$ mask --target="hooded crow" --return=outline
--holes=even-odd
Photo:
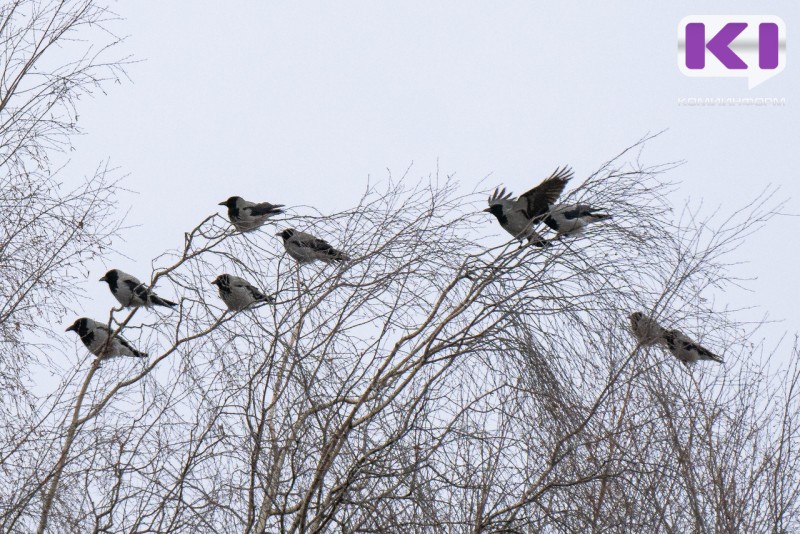
[[[511,192],[506,192],[505,188],[497,188],[488,200],[489,208],[483,210],[495,216],[503,229],[520,241],[527,239],[530,244],[541,247],[545,246],[547,242],[543,237],[533,230],[533,226],[542,219],[561,194],[573,174],[572,170],[566,166],[553,172],[553,174],[532,189],[521,195],[515,201]]]
[[[100,358],[115,356],[129,356],[142,358],[147,357],[146,353],[138,351],[127,341],[118,334],[110,338],[112,333],[106,325],[88,318],[79,318],[69,327],[65,331],[75,331],[90,353]]]
[[[173,307],[177,305],[175,302],[169,301],[158,296],[136,278],[118,269],[111,269],[99,280],[107,283],[112,294],[123,307],[156,306]]]
[[[343,261],[347,261],[350,259],[347,254],[334,248],[324,240],[307,233],[301,232],[290,228],[280,232],[276,235],[282,237],[284,246],[288,254],[300,263],[306,263],[318,260],[326,262]]]
[[[655,320],[641,312],[636,311],[629,315],[631,330],[638,342],[642,346],[655,345],[660,342],[664,341],[663,337],[665,330]]]
[[[258,302],[265,302],[274,303],[275,299],[271,296],[267,296],[258,289],[242,278],[227,274],[222,274],[215,279],[212,283],[218,287],[220,296],[230,311],[241,311]]]
[[[710,360],[720,363],[724,363],[722,358],[695,342],[679,331],[674,329],[664,331],[663,338],[669,351],[680,361],[685,365],[692,364],[700,360]]]
[[[232,196],[225,201],[218,204],[227,207],[229,220],[234,225],[236,229],[242,232],[248,232],[256,229],[266,222],[266,219],[285,212],[281,209],[284,205],[277,205],[266,202],[260,203],[249,202],[238,196]]]
[[[572,235],[581,233],[586,225],[596,222],[611,218],[611,214],[599,213],[603,208],[594,208],[585,204],[575,204],[573,205],[557,205],[550,209],[549,211],[542,219],[545,224],[557,232],[558,237],[566,235]]]

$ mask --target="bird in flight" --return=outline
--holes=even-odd
[[[133,276],[117,269],[111,269],[99,281],[106,282],[112,294],[123,307],[153,306],[174,307],[178,304],[162,298],[157,295],[149,288]]]
[[[572,170],[566,166],[556,170],[547,178],[538,185],[520,196],[514,201],[512,193],[506,192],[505,188],[497,188],[488,200],[489,207],[485,211],[495,216],[503,229],[520,241],[527,239],[528,243],[542,248],[549,242],[532,228],[547,215],[551,207],[562,193],[567,183],[573,176]]]
[[[282,231],[275,235],[282,237],[285,249],[290,256],[300,263],[308,263],[316,260],[320,260],[326,262],[338,262],[347,261],[350,259],[347,254],[334,248],[325,240],[306,233],[290,228]]]
[[[256,229],[265,223],[269,218],[284,212],[282,204],[272,204],[268,202],[257,203],[249,202],[238,196],[232,196],[225,201],[218,204],[228,207],[228,218],[236,229],[242,232],[248,232]]]
[[[76,332],[90,353],[100,358],[116,356],[127,356],[143,358],[149,356],[145,353],[137,350],[126,340],[118,334],[111,337],[112,332],[106,325],[88,318],[78,318],[71,326],[66,329],[67,332],[72,331]]]

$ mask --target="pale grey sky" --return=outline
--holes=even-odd
[[[71,174],[88,173],[104,157],[130,175],[123,184],[138,193],[122,199],[131,207],[128,223],[141,226],[128,230],[115,246],[136,261],[120,257],[108,264],[147,280],[152,257],[181,244],[182,233],[221,208],[216,204],[231,195],[292,205],[308,204],[328,213],[354,205],[369,176],[385,178],[387,166],[398,176],[414,161],[414,178],[436,171],[456,174],[466,192],[491,173],[486,186],[502,183],[514,191],[523,192],[561,164],[571,164],[581,179],[648,132],[670,129],[646,149],[645,162],[688,161],[669,176],[682,184],[673,199],[678,209],[687,198],[727,212],[742,207],[768,183],[781,185],[780,197],[793,197],[786,210],[800,214],[798,82],[800,78],[792,37],[800,22],[798,2],[647,2],[441,1],[385,2],[365,1],[317,2],[151,2],[116,2],[112,7],[124,18],[117,31],[131,35],[124,49],[143,61],[128,69],[133,82],[112,88],[109,96],[80,103],[80,123],[89,134],[77,139]],[[744,79],[687,78],[677,69],[677,25],[684,16],[699,13],[770,14],[782,17],[788,28],[787,70],[750,92]],[[754,292],[732,296],[735,305],[752,304],[785,321],[776,331],[800,329],[795,307],[800,290],[797,273],[800,218],[780,218],[747,242],[734,260],[751,262],[733,271],[738,277],[759,277],[748,285]],[[784,107],[679,107],[679,97],[786,97]],[[90,275],[91,301],[85,303],[86,316],[103,318],[114,301],[99,279],[105,268],[97,265]],[[487,218],[487,232],[503,234]]]

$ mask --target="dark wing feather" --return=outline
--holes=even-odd
[[[279,209],[285,205],[274,205],[270,203],[266,202],[262,203],[256,204],[247,208],[252,216],[259,216],[277,214],[284,213]]]
[[[125,285],[129,287],[133,294],[144,302],[147,302],[149,298],[149,292],[146,286],[142,283],[138,284],[131,280],[124,280]]]
[[[563,191],[567,183],[573,177],[573,172],[570,167],[565,167],[555,170],[553,174],[538,185],[520,196],[518,200],[523,204],[526,216],[531,219],[544,215],[556,201]]]
[[[121,345],[128,349],[137,357],[147,357],[147,354],[136,349],[126,340],[118,335],[114,338],[117,339]]]
[[[512,197],[512,193],[506,191],[506,189],[498,187],[489,198],[488,202],[491,206],[495,201],[500,200],[507,200]]]

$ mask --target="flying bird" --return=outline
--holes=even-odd
[[[655,345],[665,340],[663,338],[665,331],[655,320],[641,312],[636,311],[629,315],[631,329],[635,337],[641,346]]]
[[[488,200],[489,208],[483,210],[495,216],[503,229],[520,241],[527,239],[529,243],[539,247],[545,246],[548,242],[532,228],[547,215],[551,207],[562,193],[567,183],[573,175],[572,170],[566,166],[553,172],[553,174],[532,189],[521,195],[515,201],[511,192],[506,192],[505,188],[497,188]]]
[[[318,260],[326,262],[343,261],[347,261],[350,259],[347,254],[334,248],[324,240],[309,234],[290,228],[280,232],[276,235],[282,237],[284,246],[288,254],[300,263],[306,263]]]
[[[542,219],[545,224],[557,232],[557,238],[567,235],[572,235],[581,233],[585,227],[589,224],[611,218],[611,214],[600,213],[603,208],[595,208],[586,204],[575,204],[571,205],[557,205],[552,207]]]
[[[230,311],[241,311],[258,302],[273,302],[276,300],[272,296],[268,296],[263,293],[257,288],[244,279],[239,277],[228,274],[222,274],[215,279],[212,283],[218,287],[220,297],[226,305]]]
[[[680,361],[685,365],[692,364],[700,360],[710,360],[720,363],[724,363],[721,357],[695,342],[679,331],[674,329],[664,331],[663,338],[669,351]]]
[[[106,325],[88,318],[78,318],[66,331],[73,331],[77,333],[89,352],[100,358],[115,356],[129,356],[143,358],[149,356],[145,353],[137,350],[127,341],[118,334],[110,338],[112,332]]]
[[[175,307],[176,303],[162,298],[157,295],[150,289],[133,276],[117,269],[110,270],[99,280],[107,283],[112,294],[123,307],[154,306]]]
[[[225,201],[218,204],[227,207],[229,220],[234,225],[236,229],[242,232],[248,232],[256,229],[266,222],[269,218],[285,212],[279,208],[285,207],[281,204],[272,204],[268,202],[258,203],[249,202],[238,196],[232,196]]]

